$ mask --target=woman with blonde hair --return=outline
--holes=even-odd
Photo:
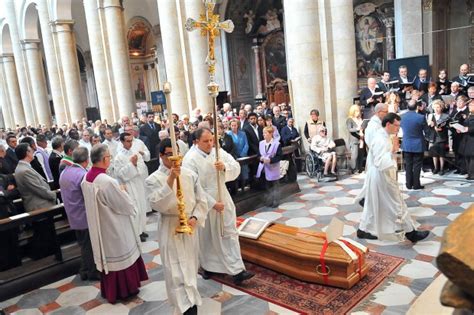
[[[359,105],[352,105],[349,110],[349,116],[346,121],[346,125],[349,132],[349,147],[351,154],[350,166],[353,172],[361,172],[363,168],[364,152],[363,148],[364,146],[364,141],[363,130],[361,129],[363,120],[361,117],[361,111]]]
[[[388,96],[387,94],[386,102],[385,102],[388,106],[388,112],[397,113],[400,111],[400,102],[401,102],[399,94],[395,92],[389,92]]]
[[[445,157],[448,145],[448,122],[450,119],[449,114],[443,113],[444,107],[444,102],[438,99],[433,101],[431,105],[434,112],[427,116],[427,124],[430,129],[429,138],[429,151],[431,156],[433,160],[434,168],[432,172],[434,174],[444,175],[444,157]]]

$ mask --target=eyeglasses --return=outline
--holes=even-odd
[[[167,152],[162,154],[165,155],[163,156],[169,157],[173,156],[173,152]]]

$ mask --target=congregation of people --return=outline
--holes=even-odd
[[[262,102],[255,105],[244,104],[234,110],[229,103],[224,103],[218,114],[216,127],[212,115],[196,109],[191,116],[172,114],[173,125],[151,112],[141,115],[134,113],[113,124],[99,120],[95,122],[83,120],[74,124],[44,128],[23,127],[16,130],[2,130],[0,137],[0,183],[1,195],[0,218],[17,215],[11,201],[21,198],[26,212],[63,203],[70,228],[74,231],[82,253],[79,273],[82,280],[100,280],[102,296],[112,303],[138,293],[140,282],[149,278],[140,252],[140,243],[147,240],[146,217],[151,210],[160,213],[158,236],[169,300],[178,313],[195,314],[201,302],[196,277],[200,266],[204,280],[218,273],[231,275],[237,286],[254,275],[246,270],[241,257],[236,224],[236,210],[231,194],[243,193],[251,187],[264,187],[266,206],[276,208],[279,204],[279,186],[284,164],[283,147],[291,145],[300,147],[303,138],[309,148],[323,163],[323,177],[337,178],[336,145],[317,109],[311,110],[300,137],[290,105]],[[415,242],[426,237],[405,214],[407,205],[396,194],[398,187],[392,171],[398,167],[392,156],[402,150],[405,167],[407,189],[421,190],[420,175],[426,155],[432,157],[432,174],[444,175],[449,167],[472,181],[474,177],[474,91],[467,65],[461,65],[459,76],[448,81],[444,70],[440,71],[438,81],[429,80],[426,69],[420,69],[416,78],[408,78],[406,66],[399,67],[399,78],[392,80],[386,71],[379,83],[373,78],[368,78],[368,86],[361,91],[360,103],[350,106],[347,121],[347,149],[350,154],[349,168],[355,173],[366,171],[367,179],[361,194],[364,210],[357,237],[373,239],[404,232],[407,239]],[[39,241],[30,257],[37,259],[54,252],[54,245],[46,244],[43,236],[54,229],[54,223],[47,219],[34,222],[30,227]],[[182,178],[186,211],[190,226],[197,231],[192,235],[174,234],[178,219],[176,181],[178,177]],[[6,251],[16,251],[19,229],[2,232]],[[176,137],[177,150],[183,157],[182,166],[172,162],[171,131]],[[4,270],[19,265],[22,260],[13,255],[0,260],[0,269]],[[219,136],[219,161],[214,150],[214,126]],[[381,209],[383,205],[390,204],[389,209],[374,216],[374,209]],[[395,198],[389,202],[378,198],[387,194]],[[150,173],[149,164],[153,161],[160,165]],[[226,186],[218,187],[217,176],[221,176]],[[449,152],[454,153],[454,162],[448,163]],[[253,158],[247,163],[239,163],[247,158]],[[369,193],[374,186],[378,194]]]

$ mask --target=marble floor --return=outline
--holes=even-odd
[[[372,250],[405,258],[405,263],[370,295],[353,309],[353,314],[405,314],[423,292],[440,274],[436,267],[435,258],[439,250],[442,233],[449,223],[472,204],[474,196],[474,184],[466,181],[460,176],[450,174],[442,177],[428,173],[422,173],[422,183],[426,188],[421,191],[409,191],[404,188],[404,173],[399,176],[400,186],[410,212],[421,225],[421,229],[426,229],[432,232],[426,241],[413,245],[407,241],[400,243],[385,241],[360,241]],[[149,271],[150,280],[145,283],[137,297],[128,301],[111,305],[101,298],[98,283],[84,282],[77,276],[70,277],[28,293],[0,303],[0,309],[4,309],[7,313],[24,314],[148,314],[172,314],[167,298],[159,251],[159,245],[156,241],[156,226],[157,215],[148,216],[147,230],[150,235],[149,241],[143,243],[143,257]],[[345,222],[344,235],[354,239],[361,213],[362,208],[354,202],[354,198],[359,192],[364,180],[364,173],[343,178],[339,181],[328,183],[319,183],[303,175],[298,176],[301,192],[282,201],[278,209],[263,208],[247,213],[244,217],[253,216],[271,220],[288,225],[315,230],[324,230],[334,215]],[[199,290],[203,298],[203,304],[199,309],[199,314],[252,314],[294,314],[294,312],[214,281],[198,278]]]

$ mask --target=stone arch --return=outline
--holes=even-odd
[[[1,50],[0,53],[3,54],[13,54],[12,40],[11,39],[9,24],[5,23],[1,26],[1,47],[0,45]]]
[[[36,40],[40,39],[38,28],[39,28],[39,19],[38,12],[36,6],[36,1],[30,0],[24,2],[23,7],[20,23],[20,27],[19,30],[21,39]]]
[[[71,0],[52,0],[51,2],[50,0],[51,10],[51,18],[53,21],[56,20],[72,20],[72,4]]]
[[[151,23],[145,18],[141,16],[135,16],[130,19],[127,24],[127,42],[129,50],[129,54],[133,56],[144,56],[149,54],[154,42],[152,27]]]

